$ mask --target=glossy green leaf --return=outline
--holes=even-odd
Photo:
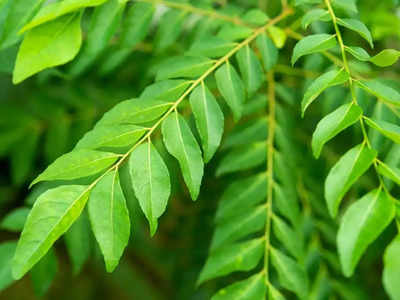
[[[144,123],[152,121],[158,118],[162,115],[171,107],[171,103],[159,100],[145,99],[132,99],[121,102],[114,107],[103,116],[97,124],[96,127],[102,125],[114,125],[119,123],[136,124]]]
[[[204,165],[200,148],[184,118],[177,113],[173,113],[164,120],[162,124],[162,131],[164,143],[169,153],[178,160],[185,182],[189,190],[192,199],[196,200],[199,193],[204,170]]]
[[[338,209],[343,197],[346,193],[357,180],[361,176],[369,169],[377,155],[376,151],[365,146],[365,144],[360,144],[346,152],[334,166],[333,166],[328,175],[325,182],[325,197],[328,207],[330,213],[333,217],[337,215]]]
[[[147,86],[144,90],[140,95],[140,99],[147,99],[162,100],[166,102],[173,102],[177,100],[183,93],[192,83],[191,81],[179,80],[167,80],[155,82],[154,84]]]
[[[171,190],[169,171],[162,158],[154,146],[150,143],[144,143],[135,149],[131,155],[129,163],[132,183],[136,197],[137,197],[141,208],[149,222],[151,235],[155,234],[157,227],[157,220],[164,212],[167,205]]]
[[[357,59],[361,61],[369,61],[371,57],[370,56],[363,48],[359,47],[353,47],[345,46],[345,50]]]
[[[15,279],[19,279],[37,263],[47,252],[58,238],[68,230],[81,213],[89,197],[89,190],[87,186],[73,185],[64,185],[47,191],[40,195],[36,201],[28,217],[23,231],[20,238],[13,262],[12,272]]]
[[[356,81],[359,87],[363,89],[369,93],[372,94],[378,98],[383,99],[383,100],[395,105],[400,106],[400,92],[382,82],[383,81],[375,80],[371,80],[369,81],[363,80],[361,81]]]
[[[103,4],[107,0],[62,0],[64,1],[51,3],[43,7],[31,21],[22,28],[20,32],[24,32],[40,25],[44,23],[48,23],[51,21],[73,12],[80,10],[81,8],[97,6]]]
[[[242,76],[249,95],[254,94],[261,86],[264,80],[264,74],[261,66],[259,61],[256,56],[253,50],[247,45],[240,50],[238,52],[236,56],[239,66],[240,71]]]
[[[400,169],[396,167],[389,166],[386,164],[382,162],[379,162],[378,168],[378,172],[382,175],[388,178],[397,184],[400,185]]]
[[[33,285],[34,290],[36,295],[40,296],[44,296],[49,289],[56,275],[58,268],[57,258],[53,249],[50,249],[46,255],[33,267],[30,273]]]
[[[337,44],[335,35],[325,34],[315,34],[306,37],[302,39],[295,45],[291,61],[293,66],[299,58],[305,55],[321,52],[333,48]]]
[[[26,207],[21,207],[12,211],[3,218],[0,224],[0,229],[6,230],[14,232],[18,232],[22,231],[23,228],[28,215],[29,214],[31,209]]]
[[[203,83],[192,92],[190,96],[190,103],[196,122],[196,126],[201,138],[204,155],[204,161],[207,162],[211,159],[218,148],[220,144],[224,127],[224,116],[214,96]]]
[[[88,211],[92,229],[95,237],[99,245],[104,258],[107,271],[112,272],[117,266],[125,248],[128,244],[130,233],[130,222],[129,215],[124,195],[120,185],[118,171],[113,171],[108,173],[96,184],[91,193],[88,205]]]
[[[13,74],[13,83],[16,84],[37,73],[45,69],[67,63],[73,59],[78,53],[81,46],[81,28],[80,26],[81,14],[77,13],[64,16],[45,24],[31,30],[27,33],[19,49]]]
[[[260,34],[256,39],[256,44],[258,49],[260,50],[264,68],[267,72],[271,70],[276,64],[278,60],[278,50],[270,38],[265,34]]]
[[[393,49],[386,49],[371,58],[370,61],[376,65],[382,67],[387,67],[392,65],[396,63],[400,57],[400,51]]]
[[[14,277],[13,279],[11,268],[12,270],[12,260],[17,246],[17,242],[15,241],[7,241],[9,242],[4,242],[0,244],[0,264],[1,268],[0,273],[0,291],[4,290],[5,289],[14,282]]]
[[[340,25],[356,32],[362,37],[366,40],[367,40],[371,47],[373,48],[373,41],[372,36],[369,30],[366,26],[365,24],[358,20],[354,19],[341,18],[337,18],[337,23]]]
[[[221,57],[225,55],[235,47],[237,43],[229,41],[224,40],[224,39],[213,36],[207,36],[202,39],[195,41],[192,45],[189,50],[189,55],[199,56],[203,56],[211,58],[216,58]]]
[[[75,149],[91,149],[114,148],[125,147],[130,146],[134,144],[143,136],[147,129],[139,126],[126,124],[116,125],[105,125],[97,126],[92,130],[85,134],[85,135],[77,144]]]
[[[302,116],[304,116],[304,113],[310,104],[324,91],[328,88],[332,86],[343,84],[345,82],[349,80],[349,74],[343,69],[338,70],[333,70],[326,73],[315,79],[310,85],[307,89],[304,95],[302,102]]]
[[[62,156],[44,170],[31,184],[31,186],[41,181],[58,180],[70,180],[84,177],[96,174],[110,166],[119,158],[118,154],[85,149],[82,149],[73,151]]]
[[[272,248],[270,251],[271,261],[278,274],[281,284],[287,289],[296,293],[298,297],[302,299],[306,297],[308,293],[308,281],[307,276],[304,270],[292,259],[276,249]]]
[[[157,81],[162,80],[173,78],[194,78],[200,76],[208,70],[214,63],[214,61],[204,57],[184,56],[180,56],[167,59],[158,67],[156,79]]]
[[[383,282],[385,289],[390,296],[394,300],[400,300],[400,277],[398,276],[400,273],[400,255],[399,257],[400,249],[400,238],[398,235],[390,244],[385,251],[384,260]]]
[[[264,243],[263,239],[255,239],[253,240],[237,243],[221,248],[211,253],[210,254],[199,276],[198,283],[199,284],[211,279],[229,274],[236,271],[249,271],[256,267],[263,255],[264,249]]]
[[[263,273],[259,273],[230,285],[218,291],[210,300],[231,300],[233,299],[242,300],[265,299],[266,294],[267,290],[267,286],[265,283],[265,277]]]
[[[266,142],[259,142],[232,149],[228,154],[223,157],[217,168],[216,175],[219,176],[226,174],[243,170],[247,170],[260,165],[266,161]]]
[[[365,117],[366,122],[370,127],[375,129],[396,143],[400,144],[400,126],[381,120],[367,118]]]
[[[341,106],[334,111],[323,118],[318,124],[313,134],[312,141],[312,147],[314,156],[317,158],[319,157],[323,147],[327,142],[333,138],[338,134],[359,120],[362,114],[362,110],[359,106],[355,104],[349,103]]]
[[[228,63],[226,63],[215,72],[215,76],[218,88],[226,102],[233,112],[235,120],[239,120],[242,114],[243,110],[243,105],[245,101],[245,92],[243,83],[235,69]]]
[[[319,21],[328,21],[331,19],[328,11],[323,9],[317,8],[318,9],[313,9],[309,11],[303,16],[302,21],[302,27],[306,30],[308,26],[314,22]]]
[[[344,215],[339,228],[337,240],[339,255],[343,271],[346,276],[351,276],[361,257],[367,248],[382,232],[391,222],[395,215],[395,204],[393,198],[380,188],[369,193],[350,206]]]

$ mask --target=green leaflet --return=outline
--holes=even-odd
[[[132,99],[124,101],[119,103],[114,107],[106,113],[105,113],[96,126],[107,125],[114,125],[120,123],[135,124],[139,124],[149,122],[157,119],[167,111],[171,107],[171,103],[159,100],[145,99],[138,98],[140,99]]]
[[[158,67],[156,79],[157,81],[162,80],[173,78],[194,78],[200,76],[208,70],[214,63],[214,61],[204,57],[184,56],[176,56],[168,59],[162,63]]]
[[[246,210],[259,203],[265,200],[267,191],[267,173],[262,173],[243,179],[237,180],[230,184],[225,190],[218,207],[215,218],[217,223],[221,223],[222,224],[230,219],[241,211]]]
[[[241,209],[240,213],[233,217],[223,223],[219,224],[216,229],[212,238],[210,250],[213,251],[227,243],[231,243],[236,241],[252,233],[255,233],[259,231],[264,228],[265,224],[266,216],[266,209],[265,205],[261,205],[248,211],[243,211],[243,208],[239,208]]]
[[[254,94],[261,86],[264,80],[264,74],[261,66],[259,61],[254,52],[247,44],[246,46],[242,48],[237,52],[236,56],[239,66],[240,71],[242,76],[249,95]]]
[[[235,121],[239,120],[242,114],[243,110],[243,105],[245,101],[245,92],[244,87],[242,81],[233,66],[232,66],[227,62],[222,66],[215,72],[215,76],[217,84],[218,89],[221,93],[224,99],[233,112],[234,117]]]
[[[47,23],[67,14],[80,10],[81,8],[97,6],[102,4],[107,0],[62,0],[64,1],[52,3],[45,6],[39,11],[32,21],[25,25],[20,31],[21,33],[31,29],[40,25],[44,23]]]
[[[157,220],[165,211],[171,191],[170,179],[168,169],[159,153],[151,143],[144,143],[135,149],[131,155],[129,165],[132,183],[136,197],[137,197],[141,208],[149,222],[151,235],[155,234],[157,227]]]
[[[276,289],[272,286],[274,285],[269,285],[268,288],[268,294],[269,300],[285,300],[284,296]]]
[[[377,130],[382,134],[390,139],[396,143],[400,144],[400,126],[381,120],[375,119],[370,119],[366,117],[365,116],[365,120],[368,125],[372,128],[376,129]]]
[[[388,165],[382,162],[379,162],[378,168],[378,172],[382,175],[388,178],[394,182],[398,185],[400,185],[400,169],[399,169],[395,167],[388,166]]]
[[[0,229],[6,230],[14,232],[18,232],[22,231],[23,228],[27,217],[31,209],[26,207],[21,207],[12,211],[3,218],[0,224]]]
[[[73,59],[78,53],[81,46],[81,28],[80,26],[81,14],[77,13],[64,16],[29,31],[26,35],[19,49],[13,74],[13,83],[16,84],[37,73],[45,69],[67,63]]]
[[[248,278],[230,285],[218,291],[210,300],[233,300],[231,299],[242,300],[265,299],[266,294],[267,290],[267,286],[265,283],[265,277],[263,273],[258,273]]]
[[[32,269],[30,273],[33,285],[34,290],[36,295],[40,296],[44,296],[50,287],[56,275],[58,268],[57,258],[53,249],[51,248],[48,252]]]
[[[337,18],[337,23],[340,25],[356,32],[362,37],[366,40],[367,40],[371,47],[372,48],[374,47],[371,33],[368,29],[365,24],[358,20],[354,19],[341,18]]]
[[[334,166],[330,171],[325,182],[325,196],[330,214],[334,217],[337,215],[338,209],[342,199],[345,194],[358,179],[362,175],[367,171],[378,154],[375,150],[367,148],[364,144],[360,144],[346,152]]]
[[[7,241],[9,242],[4,242],[0,244],[0,264],[1,268],[0,277],[0,291],[6,289],[9,285],[13,283],[14,279],[12,275],[11,268],[12,270],[12,259],[14,255],[16,247],[17,247],[17,242],[15,241]]]
[[[382,67],[387,67],[392,65],[396,63],[400,57],[400,51],[393,49],[386,49],[371,58],[370,61],[376,65]]]
[[[199,276],[198,283],[199,284],[211,279],[229,274],[236,271],[249,271],[256,267],[263,255],[264,249],[264,239],[255,239],[248,241],[233,244],[220,248],[210,254]]]
[[[164,143],[169,153],[178,160],[185,182],[189,190],[192,199],[196,200],[199,193],[204,170],[204,165],[200,148],[188,125],[183,117],[176,113],[171,114],[162,122],[162,132]]]
[[[253,24],[257,26],[261,26],[268,22],[270,19],[262,10],[258,9],[250,9],[246,11],[246,13],[242,16],[242,20],[250,24]]]
[[[87,186],[73,185],[64,185],[47,191],[40,195],[36,201],[28,217],[20,238],[14,258],[12,270],[14,279],[20,279],[28,271],[43,257],[58,238],[68,230],[81,213],[89,197],[89,190]]]
[[[362,109],[357,105],[352,103],[348,103],[341,106],[334,111],[323,118],[318,124],[313,134],[312,141],[312,148],[314,156],[317,158],[319,157],[323,147],[325,143],[326,143],[337,135],[345,129],[352,125],[359,120],[362,114]]]
[[[356,4],[356,0],[333,0],[332,3],[335,8],[340,9],[344,11],[349,14],[357,14],[358,12],[357,6]]]
[[[277,216],[273,216],[273,230],[276,237],[289,252],[295,258],[299,259],[303,256],[304,252],[303,246],[303,242],[301,238],[298,233],[293,229],[284,221]]]
[[[167,102],[175,102],[192,83],[192,81],[179,80],[175,79],[176,80],[170,80],[158,81],[151,85],[146,87],[140,95],[140,99],[148,99],[161,100]]]
[[[270,38],[264,33],[259,35],[256,39],[256,44],[258,49],[260,50],[263,63],[265,71],[270,71],[276,64],[278,60],[278,50]]]
[[[136,143],[143,135],[147,130],[147,129],[139,126],[126,124],[117,124],[115,125],[103,125],[97,126],[92,130],[85,134],[83,138],[76,145],[75,149],[88,149],[117,148],[130,146]]]
[[[313,9],[309,11],[303,16],[302,21],[302,26],[305,30],[311,23],[318,21],[327,21],[331,20],[330,16],[328,11],[323,9],[317,8],[318,9]]]
[[[353,47],[345,46],[345,50],[357,59],[361,61],[368,61],[370,60],[370,56],[363,48],[359,47]]]
[[[302,299],[307,297],[308,291],[308,281],[307,276],[305,272],[294,260],[272,247],[270,253],[271,257],[271,261],[277,272],[281,283],[287,289],[294,292],[298,297]]]
[[[128,244],[130,232],[130,222],[129,215],[124,195],[121,189],[118,172],[115,170],[106,174],[96,185],[91,192],[90,199],[88,205],[89,218],[94,235],[99,245],[105,261],[107,272],[112,272],[117,266],[125,248]]]
[[[356,202],[351,205],[343,216],[338,233],[337,240],[339,255],[343,271],[346,276],[351,276],[361,257],[367,248],[382,232],[391,222],[395,215],[395,206],[393,198],[380,188],[369,193]]]
[[[337,44],[335,35],[325,34],[313,34],[315,35],[310,35],[302,39],[295,45],[291,61],[293,66],[299,58],[305,55],[324,51],[334,47]]]
[[[186,12],[172,9],[168,11],[162,16],[158,26],[158,30],[156,34],[155,39],[154,46],[156,53],[161,53],[166,49],[171,46],[176,42],[184,27],[183,23],[185,22]]]
[[[258,166],[266,161],[266,149],[267,147],[266,142],[259,142],[232,149],[227,155],[225,155],[222,159],[218,166],[216,171],[216,175],[219,176],[226,174],[231,173],[238,171],[250,169],[254,167]]]
[[[298,224],[299,218],[299,208],[296,197],[292,197],[290,196],[290,192],[286,189],[275,183],[274,188],[274,196],[275,194],[274,204],[277,208],[279,212],[289,220],[293,225]]]
[[[326,73],[322,75],[313,81],[307,89],[304,95],[302,102],[302,116],[304,116],[304,113],[308,107],[323,91],[329,87],[342,84],[349,80],[349,74],[343,69],[338,70],[333,70]]]
[[[95,8],[91,18],[90,23],[82,49],[77,58],[72,64],[70,69],[70,73],[75,76],[79,75],[88,69],[96,60],[103,51],[107,48],[110,41],[116,31],[125,8],[126,0],[107,0],[104,4]]]
[[[277,48],[283,48],[283,47],[285,44],[287,37],[287,36],[286,32],[282,29],[278,27],[274,26],[270,26],[267,30]]]
[[[215,98],[203,82],[202,84],[193,91],[190,96],[190,103],[196,122],[196,126],[201,138],[204,155],[204,161],[207,163],[213,156],[220,144],[224,128],[224,116]]]
[[[392,300],[400,300],[400,277],[398,276],[400,273],[400,255],[399,257],[400,249],[400,238],[398,235],[386,249],[384,257],[383,283],[386,291],[390,295]]]
[[[221,38],[213,36],[208,36],[194,42],[190,48],[188,54],[195,56],[203,56],[211,58],[217,58],[221,57],[225,55],[235,47],[238,43],[227,41]]]
[[[268,131],[268,121],[266,117],[262,118],[258,118],[255,120],[251,120],[245,123],[237,125],[229,134],[225,139],[221,148],[225,149],[245,145],[249,143],[264,141],[267,139]]]
[[[85,149],[81,149],[73,151],[62,156],[55,161],[49,166],[32,182],[30,186],[42,181],[59,180],[70,180],[84,177],[96,174],[110,166],[119,158],[118,154]]]
[[[368,81],[363,80],[361,81],[356,81],[357,85],[369,93],[390,103],[399,106],[400,104],[400,93],[396,90],[392,88],[384,83],[378,80],[374,80]]]
[[[91,244],[92,237],[90,224],[87,212],[87,210],[84,210],[77,220],[74,222],[70,228],[66,233],[64,237],[65,239],[66,248],[72,264],[73,274],[75,275],[79,274],[82,268],[85,263],[89,258],[91,251]]]
[[[248,37],[253,33],[252,29],[246,26],[242,26],[231,24],[226,24],[222,26],[217,35],[217,37],[223,38],[224,39],[228,41],[235,41],[242,40]]]

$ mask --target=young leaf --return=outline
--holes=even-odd
[[[237,121],[239,120],[242,114],[243,109],[243,105],[245,101],[245,93],[243,84],[239,76],[234,68],[227,62],[221,67],[216,71],[215,76],[218,88],[228,105],[232,110],[234,115],[234,119]]]
[[[130,232],[130,222],[129,215],[124,195],[121,188],[117,171],[112,171],[105,175],[96,185],[92,191],[88,205],[88,209],[92,230],[99,245],[105,261],[107,271],[112,272],[117,266],[125,248],[128,244]]]
[[[205,85],[203,82],[200,87],[199,85],[190,95],[190,104],[196,121],[196,125],[202,142],[204,155],[204,161],[207,163],[213,156],[220,144],[224,127],[224,116],[215,98]]]
[[[304,95],[302,102],[302,116],[304,116],[304,113],[308,107],[323,91],[329,87],[342,84],[349,80],[349,74],[343,69],[338,70],[333,70],[326,73],[322,75],[313,81],[307,89]]]
[[[157,227],[157,220],[165,211],[171,191],[170,179],[168,169],[159,153],[151,143],[144,143],[135,149],[131,155],[129,162],[131,178],[136,197],[137,197],[141,208],[149,222],[151,235],[155,234]]]
[[[201,75],[209,69],[214,63],[214,61],[204,57],[184,56],[179,56],[177,57],[173,57],[168,59],[161,64],[158,69],[156,79],[157,81],[162,80],[173,78],[192,78],[197,77]]]
[[[20,232],[23,228],[27,217],[31,209],[26,207],[22,207],[16,209],[12,211],[4,217],[0,224],[0,229],[16,232]]]
[[[276,64],[278,60],[278,50],[270,38],[264,33],[259,35],[256,39],[256,44],[258,49],[260,50],[263,63],[265,71],[270,71]]]
[[[228,300],[237,299],[244,300],[261,299],[265,299],[266,294],[267,290],[267,286],[265,283],[265,277],[263,273],[258,273],[246,279],[239,281],[224,288],[218,291],[210,300]]]
[[[221,57],[225,55],[237,45],[237,43],[229,41],[213,36],[208,36],[194,42],[190,48],[188,54],[196,56],[203,56],[211,58],[216,58]]]
[[[400,57],[400,51],[393,49],[385,49],[370,59],[371,62],[380,67],[387,67],[392,65],[395,64]]]
[[[76,145],[75,149],[90,149],[113,148],[126,147],[135,144],[143,135],[146,131],[146,129],[142,127],[134,125],[125,124],[105,125],[97,126],[92,130],[85,134],[85,135]]]
[[[81,30],[80,26],[81,14],[77,13],[70,15],[66,15],[29,31],[26,35],[19,49],[13,75],[13,83],[16,84],[37,73],[45,69],[63,64],[73,59],[78,53],[81,46]]]
[[[58,270],[57,258],[53,249],[50,249],[46,255],[32,268],[31,273],[31,277],[35,294],[39,296],[44,296],[50,287],[55,277]]]
[[[158,118],[163,114],[171,107],[171,103],[159,100],[145,99],[140,98],[138,99],[132,99],[121,102],[114,107],[104,115],[96,125],[96,126],[107,125],[114,125],[119,123],[138,124],[149,122],[154,120]]]
[[[278,27],[274,26],[270,26],[267,30],[271,37],[271,38],[278,49],[283,48],[283,47],[285,44],[287,37],[287,36],[286,32],[282,29]]]
[[[180,165],[185,182],[188,187],[191,196],[193,200],[196,200],[198,196],[203,175],[204,164],[202,159],[200,147],[183,117],[176,113],[170,115],[162,122],[162,131],[164,143],[169,153],[177,159]]]
[[[237,243],[226,246],[215,251],[210,254],[199,276],[198,283],[199,284],[211,279],[229,274],[236,271],[249,271],[256,267],[262,257],[264,250],[264,239],[255,239],[253,240]]]
[[[314,156],[318,158],[325,143],[326,143],[338,134],[359,120],[362,114],[362,109],[357,105],[352,103],[348,103],[341,106],[331,113],[323,118],[318,124],[313,134],[312,141],[312,147]]]
[[[143,92],[140,95],[140,99],[148,99],[161,100],[165,102],[173,102],[177,100],[189,86],[193,82],[184,80],[166,80],[162,81],[159,81],[145,88]]]
[[[277,272],[281,283],[285,288],[296,293],[298,297],[302,299],[306,297],[308,293],[308,281],[307,276],[305,272],[295,261],[272,247],[270,253],[271,257],[271,261]]]
[[[354,19],[341,18],[337,18],[337,20],[338,24],[356,32],[362,37],[366,40],[367,40],[371,47],[372,48],[374,47],[373,42],[371,34],[365,24],[358,20]]]
[[[366,122],[370,127],[375,129],[379,131],[379,132],[393,141],[398,144],[400,144],[400,126],[381,120],[374,119],[370,119],[365,117]]]
[[[255,143],[236,148],[231,151],[222,159],[217,168],[216,175],[219,176],[230,173],[249,169],[258,166],[266,161],[266,142],[259,142]]]
[[[312,23],[316,21],[328,21],[331,19],[328,11],[318,8],[317,9],[313,9],[309,11],[303,16],[302,21],[302,27],[305,29]]]
[[[43,7],[32,20],[21,29],[19,33],[22,33],[33,28],[45,23],[47,23],[60,17],[71,13],[79,10],[86,7],[91,7],[101,5],[108,0],[63,0],[65,1],[51,3]]]
[[[397,275],[400,274],[400,255],[399,257],[400,249],[400,237],[397,236],[386,249],[384,257],[383,283],[386,291],[390,295],[392,300],[400,300],[400,277]]]
[[[32,209],[30,214],[27,219],[25,226],[20,238],[13,262],[12,272],[15,279],[19,279],[37,263],[47,252],[58,238],[68,230],[81,213],[89,197],[89,190],[87,186],[73,185],[65,185],[48,190],[40,195]]]
[[[382,82],[378,80],[374,80],[368,81],[363,80],[361,81],[356,81],[359,87],[363,89],[369,93],[390,103],[395,105],[400,106],[400,93],[396,90]]]
[[[380,188],[369,193],[350,206],[344,215],[339,229],[337,239],[339,255],[343,271],[346,276],[351,276],[361,257],[367,248],[382,232],[391,222],[395,215],[395,204],[393,198]]]
[[[70,180],[84,177],[96,174],[110,166],[118,159],[119,155],[114,153],[83,149],[70,152],[64,155],[59,158],[44,170],[31,184],[31,186],[41,181],[60,180]]]
[[[239,67],[241,73],[249,95],[253,94],[259,89],[262,84],[264,80],[264,75],[260,63],[252,49],[247,45],[237,52],[236,57],[238,61]]]
[[[315,34],[306,37],[302,39],[295,45],[291,61],[293,66],[299,58],[305,55],[324,51],[334,47],[337,44],[335,35],[325,34]]]
[[[12,275],[11,268],[12,270],[12,260],[17,246],[17,242],[15,241],[7,241],[9,242],[4,242],[0,244],[0,264],[1,268],[0,277],[0,291],[6,289],[9,285],[13,283],[14,279]]]
[[[360,144],[346,152],[330,171],[325,182],[325,196],[330,214],[333,218],[337,215],[338,209],[342,199],[345,194],[358,179],[362,175],[367,171],[373,162],[377,155],[377,152],[373,149],[367,148],[364,144]]]

